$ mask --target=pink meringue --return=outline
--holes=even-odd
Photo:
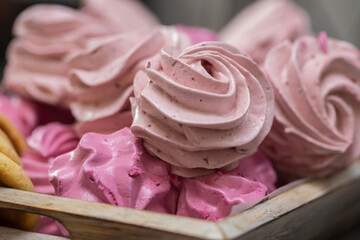
[[[285,40],[293,41],[294,40],[302,35],[310,32],[310,21],[308,16],[305,11],[296,5],[292,1],[286,0],[260,0],[245,9],[236,16],[223,28],[219,34],[221,40],[235,46],[240,50],[250,55],[257,63],[262,65],[269,50],[273,47]]]
[[[190,40],[185,36],[173,28],[167,28],[163,27],[155,30],[150,33],[146,30],[139,30],[97,39],[90,42],[86,49],[75,53],[69,56],[69,60],[71,68],[70,80],[72,86],[71,91],[75,99],[70,106],[72,113],[82,126],[85,124],[91,126],[91,123],[97,122],[96,126],[104,125],[103,129],[96,128],[94,131],[99,130],[103,133],[110,132],[121,129],[121,127],[130,126],[131,122],[128,119],[128,115],[123,113],[129,112],[130,108],[129,98],[133,93],[133,89],[132,84],[135,73],[140,69],[144,68],[145,60],[158,53],[162,47],[169,45],[179,48],[190,45]],[[115,118],[120,121],[117,127],[112,124],[107,124],[108,120]],[[80,127],[84,130],[91,128],[85,127]],[[122,115],[126,118],[121,120]],[[125,125],[124,122],[130,124]]]
[[[62,56],[57,56],[37,55],[37,53],[30,52],[31,48],[26,47],[27,43],[23,40],[15,39],[10,44],[7,57],[8,63],[5,68],[4,75],[4,86],[8,89],[30,99],[32,99],[52,105],[58,104],[63,106],[67,106],[70,98],[67,91],[68,83],[66,76],[69,69],[67,65],[62,62]]]
[[[242,160],[237,168],[229,172],[219,172],[204,176],[198,177],[191,179],[183,179],[180,188],[180,193],[177,210],[177,215],[199,218],[212,221],[216,221],[229,216],[233,206],[236,205],[260,199],[275,189],[276,174],[271,165],[270,161],[264,157],[261,153],[257,153],[252,156]]]
[[[132,31],[135,29],[152,29],[160,24],[157,18],[153,13],[137,0],[83,0],[83,4],[82,11],[94,17],[101,23],[103,27],[107,29],[114,34]]]
[[[29,136],[38,123],[38,117],[36,113],[34,105],[28,101],[20,97],[14,95],[8,96],[4,95],[4,94],[0,89],[0,113],[5,115],[20,131],[25,137]]]
[[[140,71],[136,76],[134,84],[136,101],[133,101],[133,111],[134,121],[131,128],[134,135],[143,138],[145,146],[149,152],[172,165],[172,172],[178,175],[188,177],[206,174],[222,168],[232,169],[238,166],[240,160],[254,153],[270,129],[273,118],[274,101],[272,89],[270,83],[259,68],[251,59],[237,51],[234,47],[220,42],[205,42],[187,48],[179,54],[176,49],[163,48],[160,55],[147,63],[146,74]]]
[[[274,87],[276,104],[274,125],[263,147],[264,151],[271,157],[277,169],[287,178],[322,176],[328,175],[343,169],[360,156],[360,64],[360,54],[358,49],[351,44],[326,37],[326,33],[321,33],[318,39],[311,36],[305,36],[298,39],[293,43],[286,41],[274,48],[267,57],[264,66]]]
[[[54,195],[54,189],[48,177],[48,171],[51,163],[54,158],[60,155],[75,149],[79,141],[72,127],[56,123],[50,123],[50,124],[36,128],[27,140],[28,148],[24,153],[21,159],[23,167],[26,172],[32,181],[36,192],[46,194]],[[40,222],[37,232],[56,235],[61,235],[59,229],[55,226],[55,222],[53,219],[42,216]]]
[[[49,171],[49,176],[58,196],[73,198],[112,204],[118,206],[128,207],[166,213],[175,213],[177,194],[176,190],[171,186],[169,172],[169,165],[162,161],[148,154],[143,147],[141,139],[135,137],[127,127],[110,135],[105,135],[93,133],[88,133],[83,136],[77,148],[73,151],[58,157],[53,162]]]
[[[68,84],[67,75],[69,67],[63,58],[70,52],[84,47],[87,39],[107,34],[103,27],[90,16],[73,9],[64,6],[43,4],[30,7],[20,14],[15,23],[14,28],[14,33],[16,37],[10,45],[7,56],[8,60],[8,65],[6,66],[4,80],[5,87],[24,96],[49,104],[67,106],[71,98],[68,93]]]
[[[74,50],[83,48],[89,38],[105,35],[110,33],[106,29],[91,16],[80,11],[60,5],[46,4],[39,4],[28,8],[18,16],[14,25],[14,32],[15,36],[25,39],[34,52],[40,55],[59,55],[70,52]]]

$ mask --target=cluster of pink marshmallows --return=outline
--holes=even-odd
[[[19,15],[14,25],[14,39],[9,46],[0,99],[0,111],[12,121],[27,138],[28,148],[22,156],[22,165],[33,182],[36,192],[132,208],[199,218],[214,221],[229,216],[234,205],[257,200],[275,190],[278,178],[284,181],[305,177],[321,177],[335,173],[349,166],[360,154],[360,51],[349,43],[330,38],[323,32],[316,38],[311,32],[309,18],[305,12],[289,0],[260,0],[241,12],[218,33],[203,28],[180,26],[163,26],[153,14],[138,2],[133,0],[83,0],[81,8],[77,10],[62,6],[41,4],[29,8]],[[52,219],[43,217],[37,231],[56,235],[67,234]]]

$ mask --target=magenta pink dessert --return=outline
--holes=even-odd
[[[7,117],[20,131],[25,137],[29,136],[34,128],[38,125],[38,117],[34,105],[30,102],[18,96],[12,95],[7,96],[0,88],[0,113]]]
[[[134,82],[135,99],[132,103],[134,120],[131,129],[134,134],[144,140],[144,145],[149,152],[172,165],[172,172],[177,175],[188,177],[198,176],[213,172],[218,169],[235,169],[241,160],[253,154],[268,132],[272,124],[274,107],[273,93],[270,83],[258,66],[246,55],[239,53],[237,49],[227,44],[219,42],[204,42],[189,47],[182,51],[172,48],[163,48],[158,56],[150,60],[146,66],[146,72],[139,72],[136,76]]]
[[[50,123],[50,124],[36,128],[32,133],[32,135],[27,139],[28,147],[21,158],[22,164],[24,169],[30,178],[35,187],[35,191],[39,193],[54,195],[54,189],[48,177],[48,171],[51,163],[55,157],[75,149],[79,141],[79,140],[72,127],[56,123]],[[60,232],[56,226],[54,220],[46,217],[41,217],[40,225],[37,229],[37,232],[56,235],[60,235]]]
[[[4,83],[5,87],[26,97],[49,104],[67,106],[71,98],[68,93],[68,85],[67,74],[69,70],[68,64],[64,61],[64,57],[72,51],[83,48],[89,38],[101,36],[109,33],[92,17],[79,11],[64,6],[43,4],[33,6],[27,9],[19,15],[14,26],[14,33],[16,37],[11,43],[7,53],[8,63],[5,70]]]
[[[36,110],[38,118],[38,126],[45,125],[52,122],[56,122],[64,124],[72,124],[76,121],[75,120],[70,111],[68,108],[64,108],[59,106],[55,106],[35,101],[32,102]]]
[[[268,52],[271,48],[285,40],[289,40],[292,41],[301,36],[310,32],[310,21],[306,12],[290,0],[260,0],[246,8],[237,15],[223,28],[219,34],[221,40],[235,46],[240,50],[250,55],[258,64],[262,65]]]
[[[177,210],[177,215],[193,217],[212,221],[216,221],[230,215],[233,206],[239,204],[254,201],[260,199],[275,189],[276,174],[271,165],[270,161],[258,152],[253,156],[243,159],[237,168],[229,172],[219,172],[204,176],[198,177],[191,179],[184,178],[181,182],[180,189],[180,193]]]
[[[245,159],[241,161],[238,167],[227,173],[233,175],[240,176],[247,179],[255,182],[259,182],[263,184],[267,187],[267,192],[269,193],[273,192],[276,188],[275,184],[277,180],[277,175],[270,161],[259,149],[256,153]]]
[[[132,85],[135,73],[139,70],[145,68],[145,61],[158,53],[163,46],[170,46],[181,48],[190,45],[190,41],[188,37],[173,28],[160,27],[150,32],[147,30],[137,30],[101,38],[94,39],[90,41],[86,49],[71,54],[68,58],[71,69],[70,74],[71,92],[74,97],[74,101],[70,105],[71,111],[78,122],[78,128],[82,134],[93,126],[93,131],[99,131],[102,133],[108,133],[120,129],[125,126],[129,127],[131,123],[129,120],[130,112],[130,104],[129,99],[133,93],[133,87]],[[114,119],[121,121],[120,125],[112,124]]]
[[[325,176],[342,170],[360,156],[360,76],[360,52],[356,47],[348,43],[327,37],[325,33],[320,33],[318,38],[311,36],[305,36],[298,39],[293,43],[286,41],[275,47],[267,56],[264,66],[274,87],[276,104],[274,124],[263,147],[264,151],[270,156],[279,172],[288,178]]]
[[[172,187],[170,180],[168,164],[148,154],[143,147],[141,139],[135,137],[127,127],[123,129],[108,135],[93,133],[88,133],[83,136],[79,144],[75,150],[60,156],[55,159],[52,164],[49,171],[50,180],[55,188],[56,195],[66,197],[96,202],[108,203],[113,205],[153,211],[165,213],[175,213],[177,195],[177,191]]]
[[[192,44],[195,44],[206,41],[217,41],[220,39],[219,38],[215,32],[209,29],[201,27],[197,27],[181,25],[176,25],[176,27],[178,30],[183,32],[189,36]]]

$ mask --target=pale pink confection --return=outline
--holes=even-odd
[[[258,64],[262,65],[268,52],[271,48],[285,40],[293,41],[298,37],[310,32],[310,21],[308,16],[305,11],[296,5],[290,0],[259,0],[246,8],[237,15],[223,28],[219,34],[221,40],[235,46],[240,50],[250,55]]]
[[[237,168],[229,172],[219,172],[204,176],[198,177],[192,179],[184,178],[181,183],[180,188],[180,194],[177,207],[177,215],[199,218],[212,221],[216,221],[229,216],[234,205],[240,204],[253,201],[260,199],[275,189],[276,174],[271,165],[270,161],[260,153],[257,153],[252,156],[242,160]]]
[[[140,2],[136,0],[83,0],[82,2],[83,4],[82,11],[94,17],[101,23],[103,27],[107,29],[114,34],[126,32],[141,28],[150,30],[159,25],[160,23],[155,15]]]
[[[6,96],[0,88],[0,113],[6,116],[20,131],[25,137],[29,136],[38,123],[38,117],[34,105],[28,101],[18,96],[12,95]]]
[[[5,87],[26,97],[49,104],[67,106],[71,98],[68,93],[68,86],[67,74],[69,70],[69,66],[64,60],[65,56],[76,49],[82,49],[89,38],[100,36],[108,34],[104,27],[94,18],[79,11],[64,6],[43,4],[30,7],[20,14],[14,25],[14,34],[16,38],[12,41],[8,50],[7,55],[8,63],[5,70],[4,83]]]
[[[182,176],[189,177],[207,174],[218,169],[232,169],[238,166],[240,160],[253,154],[270,129],[273,120],[274,104],[273,93],[270,83],[258,66],[246,55],[239,53],[237,49],[225,43],[219,42],[205,42],[189,47],[179,53],[175,48],[163,48],[158,56],[147,63],[146,72],[139,72],[136,76],[134,82],[135,101],[132,101],[134,121],[131,128],[132,132],[137,136],[143,138],[145,146],[149,152],[172,165],[172,173]]]
[[[171,185],[169,173],[170,168],[168,164],[147,153],[142,144],[142,139],[134,137],[129,128],[125,128],[114,133],[107,135],[92,133],[88,133],[83,136],[77,148],[73,151],[58,157],[53,161],[49,171],[49,175],[52,183],[58,196],[80,199],[95,202],[107,203],[119,206],[165,213],[175,213],[176,203],[178,193]]]
[[[108,133],[120,129],[125,126],[130,126],[132,120],[129,121],[130,109],[129,97],[133,96],[133,87],[132,85],[135,73],[139,70],[145,68],[145,61],[159,52],[161,48],[168,45],[180,48],[190,45],[190,40],[186,35],[171,27],[160,27],[150,32],[147,30],[138,30],[96,39],[90,41],[87,48],[69,55],[68,60],[72,69],[70,72],[71,92],[74,97],[74,101],[69,105],[72,113],[79,123],[77,127],[83,133],[89,130],[104,133]],[[114,120],[120,121],[118,126]]]
[[[176,28],[181,31],[188,35],[190,37],[192,45],[193,44],[195,44],[206,41],[217,41],[220,39],[219,38],[215,32],[209,29],[201,27],[196,27],[180,25],[176,25]]]
[[[28,148],[24,153],[21,159],[23,167],[27,174],[33,182],[36,192],[46,194],[54,195],[54,189],[48,177],[48,171],[51,163],[55,157],[75,149],[79,141],[77,136],[71,126],[63,125],[59,123],[50,123],[50,124],[36,128],[27,140]],[[45,217],[41,217],[40,226],[37,228],[37,232],[56,235],[60,235],[60,232],[56,226],[53,219]]]
[[[322,176],[328,175],[343,169],[360,156],[360,54],[358,49],[349,43],[330,38],[328,39],[325,33],[320,33],[319,37],[305,36],[298,39],[293,43],[286,41],[275,47],[267,56],[264,66],[274,87],[276,104],[274,125],[267,139],[264,143],[263,149],[273,160],[276,168],[287,178]]]
[[[39,4],[28,8],[19,15],[16,20],[14,26],[14,32],[15,36],[25,39],[33,50],[40,54],[46,54],[67,53],[80,48],[83,48],[89,38],[95,37],[107,34],[109,33],[94,17],[75,9],[60,5],[48,4]]]

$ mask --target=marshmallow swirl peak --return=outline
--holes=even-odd
[[[186,46],[190,45],[190,40],[174,28],[166,28],[164,27],[149,31],[143,29],[95,39],[91,41],[86,49],[74,53],[68,56],[68,60],[72,69],[70,73],[71,91],[75,99],[70,106],[72,112],[75,118],[81,122],[88,122],[112,116],[120,112],[124,112],[130,108],[129,99],[133,92],[132,83],[136,72],[140,69],[144,68],[146,60],[159,52],[161,48],[168,45],[176,47]]]
[[[153,154],[172,165],[172,170],[175,174],[187,177],[205,174],[221,168],[230,169],[235,168],[240,160],[255,152],[257,148],[270,129],[272,123],[274,106],[272,89],[269,82],[257,65],[247,56],[238,52],[235,48],[227,44],[219,42],[205,42],[188,47],[180,53],[172,48],[163,48],[157,58],[151,59],[146,66],[146,74],[140,71],[136,76],[134,81],[135,99],[133,106],[134,121],[131,129],[135,135],[143,138],[145,147]]]
[[[305,36],[300,38],[293,43],[284,42],[273,49],[269,54],[265,62],[265,68],[274,86],[276,104],[274,125],[264,145],[264,149],[267,153],[274,160],[276,168],[286,176],[292,178],[296,177],[319,176],[329,175],[346,167],[360,155],[360,61],[359,49],[348,43],[329,38],[325,33],[320,33],[318,39],[311,36]]]
[[[69,86],[67,76],[69,70],[69,66],[64,60],[67,54],[73,51],[84,48],[88,39],[91,38],[101,36],[108,33],[94,18],[86,14],[68,7],[58,5],[44,4],[39,4],[31,7],[22,12],[16,20],[14,24],[14,34],[16,38],[10,43],[7,53],[7,57],[8,63],[5,69],[4,78],[4,84],[6,88],[28,98],[52,105],[61,105],[67,107],[71,99],[68,90]]]

